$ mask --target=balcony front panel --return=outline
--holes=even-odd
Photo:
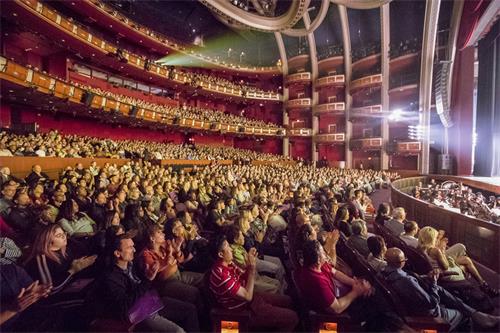
[[[286,105],[287,109],[295,109],[306,108],[310,108],[312,104],[312,102],[311,98],[300,98],[298,99],[294,99],[287,101]]]
[[[287,76],[285,80],[285,85],[287,86],[293,84],[303,84],[310,83],[311,81],[311,73],[309,72],[300,72],[302,73],[298,73],[292,74]]]
[[[333,75],[320,78],[316,80],[316,88],[318,88],[330,86],[341,86],[345,85],[345,75],[341,74],[343,75]]]
[[[421,152],[421,142],[417,141],[403,141],[399,142],[395,142],[391,144],[388,150],[392,153],[403,154],[417,154]]]
[[[295,136],[304,137],[308,137],[312,136],[312,129],[308,128],[297,128],[293,129],[289,129],[288,132],[288,136]]]
[[[362,107],[351,108],[351,113],[350,111],[351,116],[361,117],[364,116],[382,115],[383,113],[382,109],[382,105],[378,104],[377,105],[373,105]]]
[[[343,102],[339,102],[335,103],[329,103],[316,105],[313,109],[314,114],[344,114],[345,112],[345,103]]]
[[[331,144],[332,143],[336,143],[343,144],[345,141],[345,133],[333,133],[329,134],[317,134],[314,138],[315,142],[318,143],[327,143]]]
[[[351,92],[354,90],[366,88],[374,87],[382,84],[382,74],[376,74],[368,76],[352,81],[350,86]]]
[[[378,150],[382,148],[382,143],[383,141],[381,137],[373,137],[371,138],[351,139],[350,144],[351,150]]]

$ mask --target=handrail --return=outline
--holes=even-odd
[[[277,93],[258,91],[252,91],[252,87],[246,86],[241,89],[199,81],[191,78],[194,74],[172,71],[167,67],[155,64],[140,56],[120,48],[97,37],[84,28],[77,25],[54,10],[37,0],[16,0],[15,3],[19,4],[33,13],[33,14],[43,18],[55,26],[76,38],[106,54],[114,54],[121,53],[120,57],[127,60],[127,64],[146,70],[150,73],[179,84],[190,83],[201,85],[204,90],[225,95],[254,99],[280,101],[282,96]]]
[[[201,120],[186,118],[179,118],[163,113],[140,107],[140,109],[130,104],[118,101],[112,98],[92,93],[91,97],[85,104],[92,108],[119,112],[122,116],[131,117],[131,113],[135,112],[135,116],[143,119],[149,121],[159,122],[163,124],[172,126],[174,125],[193,128],[198,130],[221,131],[226,131],[232,133],[252,135],[277,136],[284,136],[283,129],[269,128],[247,127],[235,124],[231,124],[216,122],[209,122]],[[75,103],[84,104],[82,100],[86,94],[85,90],[68,83],[62,80],[21,65],[0,55],[0,78],[18,84],[35,88],[40,92],[53,95],[59,98],[67,98]]]

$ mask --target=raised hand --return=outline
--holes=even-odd
[[[151,266],[148,264],[146,264],[146,268],[145,273],[146,278],[150,281],[154,280],[160,268],[160,265],[158,261],[157,261]]]

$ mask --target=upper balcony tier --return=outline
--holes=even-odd
[[[156,125],[162,125],[166,127],[182,127],[195,130],[218,131],[224,131],[229,133],[240,134],[275,136],[281,136],[285,132],[283,128],[251,126],[242,125],[243,121],[235,119],[227,122],[223,120],[211,120],[208,114],[204,115],[202,110],[198,110],[193,113],[180,107],[170,107],[166,108],[156,107],[152,109],[135,104],[131,104],[115,97],[111,97],[73,85],[67,82],[27,67],[18,64],[0,56],[0,77],[3,89],[11,89],[2,91],[3,96],[10,96],[16,92],[14,88],[29,87],[39,95],[45,95],[45,100],[50,100],[39,105],[44,105],[56,103],[52,99],[59,103],[60,107],[76,112],[78,108],[84,113],[89,112],[101,118],[123,119],[130,122],[137,123],[147,122]],[[20,91],[21,96],[28,102],[26,97],[34,94],[27,95],[25,91]],[[197,111],[201,112],[199,118],[193,117]],[[225,117],[221,114],[212,114],[219,117]]]
[[[260,91],[246,85],[224,85],[217,83],[209,82],[199,75],[192,73],[179,71],[174,68],[158,65],[148,60],[119,48],[92,34],[83,27],[77,25],[37,0],[16,0],[3,4],[4,10],[9,9],[15,14],[22,10],[27,15],[22,15],[26,22],[38,26],[40,31],[44,31],[53,38],[58,39],[77,50],[83,55],[92,58],[97,57],[102,62],[118,70],[122,70],[148,81],[156,80],[164,84],[172,85],[187,84],[199,86],[205,91],[210,94],[235,97],[239,99],[248,99],[280,101],[282,96],[277,93]]]
[[[301,72],[299,73],[291,74],[285,77],[285,86],[289,86],[295,84],[309,84],[311,81],[311,73],[309,72]]]
[[[310,108],[312,104],[312,102],[311,98],[300,98],[296,99],[288,100],[286,103],[286,108],[289,109],[299,109]]]
[[[382,74],[376,74],[372,75],[360,78],[351,82],[351,84],[350,88],[351,94],[355,91],[360,89],[364,89],[372,87],[379,86],[382,84]]]
[[[319,78],[316,81],[315,87],[318,88],[328,87],[332,86],[336,86],[341,87],[345,85],[345,75],[341,74],[342,75],[331,75]]]
[[[331,134],[318,134],[313,137],[314,141],[319,144],[336,144],[336,143],[340,144],[344,144],[345,142],[345,133],[333,133]]]
[[[313,113],[316,115],[341,115],[345,114],[345,103],[343,102],[338,102],[334,103],[328,103],[315,105],[313,109]]]
[[[195,45],[182,43],[142,25],[136,22],[130,18],[118,12],[112,7],[104,2],[99,0],[81,0],[77,2],[68,1],[64,3],[81,14],[95,19],[95,24],[100,24],[103,28],[112,29],[117,33],[132,39],[139,44],[150,48],[158,53],[169,54],[173,52],[177,52],[183,55],[193,58],[194,61],[204,63],[213,67],[236,72],[240,74],[246,73],[253,74],[257,73],[266,74],[277,74],[281,73],[281,69],[276,66],[270,67],[260,66],[256,66],[219,60],[220,57],[204,55],[202,48]],[[71,5],[76,2],[78,5]]]

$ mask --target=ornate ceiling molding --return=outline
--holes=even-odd
[[[344,6],[348,8],[357,9],[369,9],[378,8],[392,1],[393,0],[331,0],[331,2],[335,4]]]
[[[277,17],[267,17],[258,15],[241,9],[236,7],[226,0],[200,0],[201,3],[213,11],[217,15],[223,18],[225,22],[227,22],[233,25],[235,21],[244,27],[255,30],[266,32],[275,32],[290,29],[301,19],[304,13],[308,8],[311,0],[296,0],[290,2],[290,7],[286,13]]]
[[[331,1],[332,0],[323,0],[321,4],[320,10],[318,14],[314,20],[306,30],[306,28],[302,29],[290,29],[283,31],[283,33],[289,36],[294,37],[301,37],[313,32],[320,26],[327,14]]]

